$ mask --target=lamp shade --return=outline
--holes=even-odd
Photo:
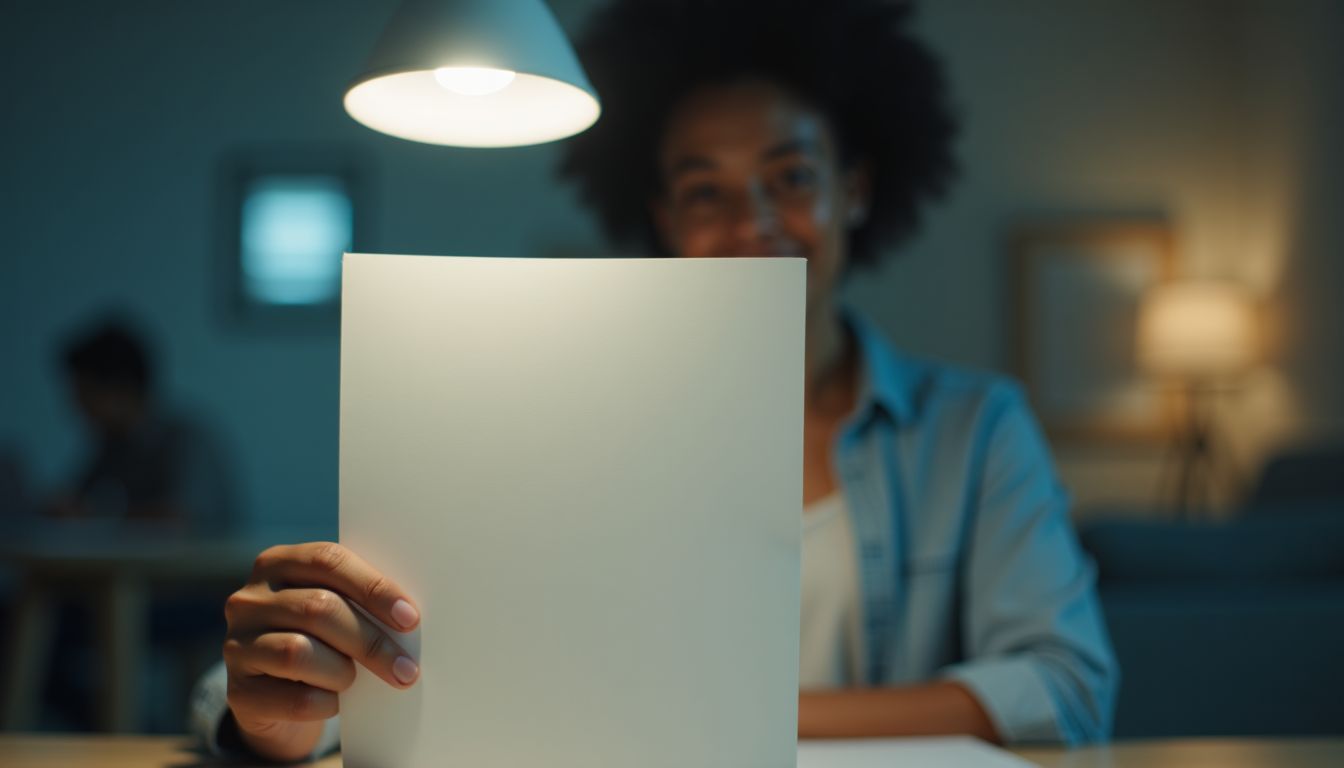
[[[1241,372],[1253,362],[1256,354],[1256,333],[1252,303],[1246,293],[1235,284],[1215,282],[1179,282],[1156,287],[1145,296],[1140,312],[1138,339],[1140,364],[1155,374],[1199,378],[1213,378]]]
[[[575,134],[595,123],[600,111],[597,97],[558,22],[542,0],[407,0],[394,13],[362,72],[347,90],[343,105],[355,120],[375,130],[409,140],[437,144],[473,147],[519,146],[547,142]]]

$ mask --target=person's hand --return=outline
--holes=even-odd
[[[407,688],[417,680],[419,667],[389,636],[351,606],[353,602],[389,627],[408,631],[419,623],[419,614],[410,598],[397,586],[348,549],[332,542],[271,547],[257,557],[249,583],[229,597],[224,608],[229,630],[222,650],[228,674],[228,703],[246,744],[265,757],[282,760],[300,759],[312,751],[322,731],[322,722],[338,713],[338,694],[354,682],[356,661],[397,689]]]

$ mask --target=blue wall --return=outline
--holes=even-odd
[[[413,144],[371,133],[343,114],[340,97],[394,5],[390,0],[240,0],[233,2],[22,0],[0,10],[0,77],[4,78],[0,142],[0,444],[21,452],[38,486],[50,489],[75,462],[80,438],[53,358],[60,339],[100,309],[119,306],[145,319],[162,355],[165,392],[215,422],[235,454],[246,516],[267,527],[298,525],[330,533],[336,520],[337,329],[263,331],[234,325],[220,309],[217,165],[222,154],[242,146],[336,144],[361,152],[372,164],[373,226],[362,246],[374,251],[474,255],[598,255],[607,253],[588,216],[551,177],[557,147],[461,151]],[[1190,0],[1183,2],[1024,0],[1009,7],[984,0],[934,0],[925,3],[920,28],[948,60],[952,82],[969,121],[960,147],[968,170],[960,186],[898,259],[851,292],[900,343],[916,352],[988,368],[1008,365],[1011,339],[1004,234],[1021,215],[1085,211],[1163,211],[1177,224],[1183,272],[1243,278],[1269,300],[1281,332],[1278,366],[1238,412],[1236,446],[1249,467],[1271,446],[1314,432],[1344,429],[1344,314],[1339,203],[1344,197],[1339,175],[1320,172],[1339,150],[1342,63],[1326,32],[1344,25],[1342,6],[1330,0]],[[1056,446],[1066,476],[1082,501],[1149,500],[1160,450],[1120,453]],[[592,1],[556,3],[561,22],[574,32]]]
[[[254,0],[234,3],[20,3],[0,26],[6,101],[3,125],[3,278],[0,282],[0,360],[6,361],[0,410],[0,443],[18,446],[40,486],[51,486],[78,457],[79,426],[69,409],[54,355],[62,337],[102,308],[121,308],[144,320],[162,356],[163,392],[213,421],[234,451],[246,515],[259,523],[335,526],[339,336],[334,322],[318,329],[254,329],[229,322],[219,281],[218,163],[222,154],[239,147],[276,144],[345,146],[371,161],[372,228],[361,247],[385,252],[508,255],[591,252],[601,242],[567,192],[549,182],[555,147],[473,152],[418,145],[378,135],[351,121],[340,105],[345,84],[358,70],[393,3],[346,0]]]

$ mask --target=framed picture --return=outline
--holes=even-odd
[[[1090,220],[1022,226],[1010,240],[1015,274],[1015,367],[1047,432],[1055,439],[1074,440],[1160,439],[1166,435],[1178,405],[1170,391],[1142,373],[1137,363],[1136,340],[1139,305],[1147,288],[1174,278],[1173,236],[1167,223],[1144,220]]]
[[[333,329],[337,326],[342,253],[362,249],[369,233],[368,163],[358,151],[344,147],[300,145],[238,148],[221,157],[219,183],[220,275],[225,307],[232,322],[265,327]]]

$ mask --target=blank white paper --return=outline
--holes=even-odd
[[[420,629],[401,640],[419,658],[423,676],[410,691],[396,691],[362,668],[354,687],[341,697],[342,743],[346,767],[618,767],[781,768],[796,760],[805,277],[802,259],[499,259],[348,254],[344,260],[341,335],[340,539],[413,594],[423,612]]]
[[[970,737],[919,737],[913,738],[799,742],[797,749],[797,768],[1032,768],[1033,764],[1006,751]]]

